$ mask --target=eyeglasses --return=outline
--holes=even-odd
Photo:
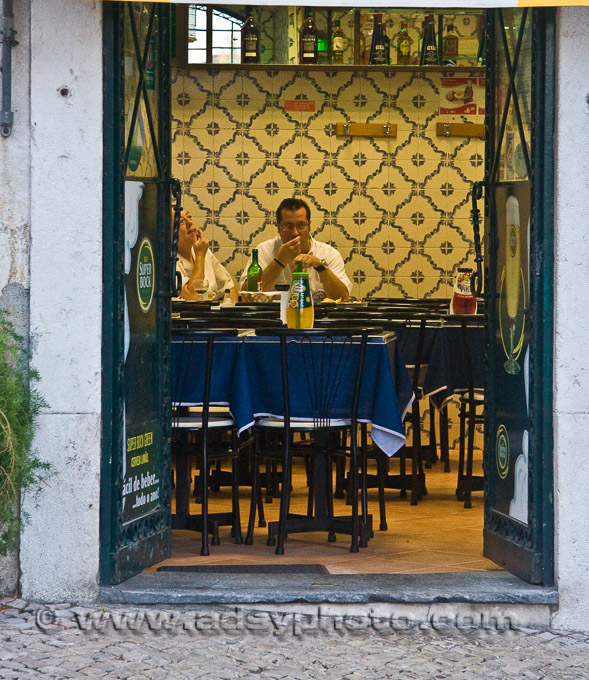
[[[303,223],[296,224],[292,223],[284,223],[279,226],[280,230],[285,232],[292,231],[296,229],[299,233],[304,232],[308,229],[310,225],[307,221]]]

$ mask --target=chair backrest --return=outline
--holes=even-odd
[[[212,305],[211,301],[189,301],[180,299],[172,300],[172,312],[190,312],[197,314],[200,312],[210,310]]]
[[[256,316],[246,317],[241,317],[237,315],[223,315],[219,314],[213,318],[201,319],[187,319],[183,320],[187,329],[202,330],[225,329],[244,329],[267,328],[281,328],[283,325],[280,319],[270,319]]]
[[[184,330],[172,330],[172,401],[175,406],[202,404],[202,422],[203,436],[206,436],[206,430],[208,426],[211,397],[211,388],[213,373],[213,365],[215,345],[220,339],[238,336],[238,331],[233,329],[217,330]],[[223,367],[228,373],[232,372],[233,366],[227,365]],[[177,418],[180,411],[177,407]]]
[[[210,310],[196,313],[190,312],[180,312],[180,318],[186,318],[198,320],[202,319],[215,320],[221,318],[258,319],[260,318],[275,319],[279,317],[279,313],[272,310],[257,310],[253,311],[235,307],[229,307],[218,310]]]
[[[381,333],[386,330],[395,330],[404,324],[398,321],[380,322],[359,323],[354,319],[347,318],[341,319],[324,318],[314,321],[314,328],[319,329],[341,328],[350,329],[364,329],[370,334],[376,334]]]
[[[350,420],[353,428],[357,425],[358,405],[367,342],[368,330],[343,328],[297,330],[284,328],[275,331],[257,330],[255,335],[276,338],[280,344],[282,387],[285,430],[289,437],[292,411],[292,395],[296,393],[298,403],[303,397],[315,430],[327,432],[336,418]]]
[[[259,310],[262,311],[267,311],[280,310],[280,302],[258,302],[238,301],[235,306],[237,308],[247,309],[253,311]]]

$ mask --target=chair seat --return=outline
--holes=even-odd
[[[318,429],[318,425],[311,420],[303,420],[291,419],[290,424],[291,430],[296,431],[313,431]],[[271,417],[262,417],[256,423],[256,427],[267,428],[284,429],[284,422],[282,419]],[[324,426],[333,429],[341,429],[351,427],[351,421],[348,419],[329,419]]]
[[[202,415],[196,414],[189,416],[183,416],[179,418],[173,418],[172,425],[173,429],[188,430],[193,429],[198,430],[202,429]],[[235,427],[235,422],[228,412],[224,414],[209,413],[208,428],[222,428],[227,429]]]

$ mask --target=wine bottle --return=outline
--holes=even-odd
[[[259,63],[260,59],[259,44],[259,33],[258,28],[255,23],[253,17],[249,16],[241,29],[241,63]]]
[[[440,65],[440,60],[437,45],[434,21],[434,16],[431,14],[426,16],[423,40],[422,42],[420,58],[420,65],[428,65],[433,66]]]
[[[400,31],[397,37],[397,64],[410,64],[411,56],[411,50],[412,38],[409,36],[406,22],[402,22]]]
[[[447,27],[447,32],[442,41],[442,52],[444,65],[452,66],[456,66],[459,50],[459,39],[455,32],[455,28],[453,24],[449,24]]]
[[[383,38],[382,21],[382,14],[374,14],[374,27],[372,37],[372,43],[371,45],[369,63],[372,65],[386,65],[386,49],[385,42]]]
[[[307,13],[300,31],[300,64],[316,64],[318,60],[317,28],[313,16]]]
[[[331,42],[332,48],[332,64],[343,64],[343,56],[345,45],[345,37],[340,25],[340,20],[334,20],[333,25],[333,30]]]
[[[246,284],[246,290],[249,292],[260,292],[263,290],[262,285],[262,271],[263,271],[258,262],[258,249],[254,248],[252,251],[252,261],[247,271]]]

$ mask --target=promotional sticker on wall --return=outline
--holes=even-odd
[[[440,89],[440,114],[445,115],[462,115],[467,116],[484,115],[485,109],[485,78],[455,77],[442,77]]]

